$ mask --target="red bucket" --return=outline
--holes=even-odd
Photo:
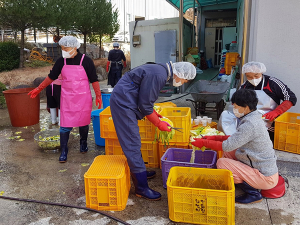
[[[3,92],[3,93],[5,97],[8,110],[12,126],[16,127],[20,127],[29,126],[39,123],[40,107],[40,96],[38,95],[33,100],[28,94],[29,92],[35,88],[21,88],[19,89],[12,89],[4,91]]]
[[[288,185],[288,180],[280,175],[279,176],[278,183],[274,188],[266,190],[261,190],[261,195],[266,198],[278,198],[283,197],[286,191],[285,183],[286,181]]]

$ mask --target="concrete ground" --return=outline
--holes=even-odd
[[[59,152],[45,152],[39,149],[33,138],[34,134],[43,129],[54,128],[50,123],[50,114],[45,110],[46,102],[44,97],[41,101],[40,123],[32,126],[18,128],[11,126],[7,109],[0,109],[0,196],[27,199],[85,207],[85,198],[84,175],[96,156],[105,154],[104,147],[96,146],[91,123],[88,143],[89,151],[85,154],[79,154],[79,147],[78,128],[73,130],[73,134],[69,142],[68,162],[62,164],[58,162]],[[280,173],[289,179],[290,186],[285,196],[278,199],[265,199],[260,203],[248,205],[235,204],[235,224],[242,225],[300,224],[299,208],[300,172],[300,155],[280,151],[276,151]],[[116,221],[98,213],[85,210],[37,203],[9,200],[0,198],[0,224],[15,225],[27,224],[34,225],[53,225],[70,224],[74,225],[93,224],[117,224]],[[169,221],[167,191],[162,187],[161,169],[155,169],[157,176],[149,181],[149,186],[162,194],[162,201],[148,201],[135,196],[132,184],[126,208],[122,211],[106,211],[105,213],[118,218],[130,224],[140,225],[149,224],[163,225],[180,224]],[[173,101],[178,106],[191,107],[193,119],[195,116],[195,111],[191,103],[186,101],[189,95]],[[180,93],[169,98],[159,98],[157,102],[180,97]],[[212,117],[217,122],[215,112],[205,114]],[[101,88],[106,87],[106,81],[101,82]]]

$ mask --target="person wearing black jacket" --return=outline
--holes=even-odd
[[[271,107],[269,111],[263,114],[263,119],[270,122],[268,127],[269,134],[272,141],[274,140],[274,120],[279,116],[288,110],[293,106],[295,106],[297,99],[296,95],[289,89],[287,85],[280,80],[274,77],[263,74],[266,72],[266,68],[264,64],[259,62],[252,62],[254,61],[243,64],[242,71],[245,75],[247,79],[241,86],[241,89],[248,89],[257,91],[262,90],[269,98],[268,104],[272,105],[273,101],[273,107]],[[263,101],[262,100],[258,94],[259,101]]]
[[[108,60],[106,70],[109,74],[108,75],[108,85],[110,85],[113,87],[115,86],[120,79],[122,75],[122,69],[126,67],[126,59],[123,51],[119,49],[119,43],[116,42],[112,44],[114,49],[113,49],[109,51]],[[123,59],[123,64],[122,62]]]

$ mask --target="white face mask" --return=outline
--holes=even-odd
[[[237,110],[239,109],[233,108],[233,112],[236,117],[239,118],[243,117],[244,115],[244,113],[241,113]]]
[[[68,52],[63,50],[62,51],[62,57],[65,58],[70,58],[76,53],[74,52],[71,56],[70,52],[74,50],[74,48]]]
[[[261,82],[262,78],[261,76],[260,78],[249,80],[248,81],[254,86],[256,86]]]
[[[175,81],[177,80],[173,79],[173,86],[178,87],[182,85],[181,81],[177,82]]]

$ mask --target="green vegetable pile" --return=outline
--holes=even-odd
[[[37,141],[36,139],[36,141],[38,144],[40,148],[44,149],[48,149],[48,150],[52,149],[56,149],[60,147],[60,135],[57,135],[49,137],[42,137],[40,134]]]
[[[225,134],[223,132],[219,131],[214,128],[209,127],[211,126],[207,126],[205,127],[198,127],[198,128],[194,130],[190,130],[190,142],[193,142],[195,138],[202,138],[204,136],[209,136],[220,135],[224,136]],[[195,157],[195,150],[199,150],[199,148],[192,145],[193,151],[191,156],[190,163],[194,163]],[[205,151],[206,147],[204,146],[200,149],[203,151]]]
[[[170,132],[166,131],[159,131],[159,133],[158,140],[159,140],[165,145],[169,145],[169,140],[172,139],[175,134],[175,130],[173,129],[172,128]],[[165,117],[159,119],[162,121],[166,122],[172,126],[173,128],[173,122],[167,118]],[[157,139],[156,137],[155,139]]]

